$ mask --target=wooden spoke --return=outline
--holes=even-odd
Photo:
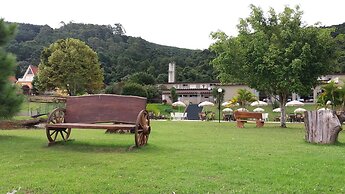
[[[140,138],[139,142],[140,140],[140,145],[145,145],[147,143],[148,137],[146,134],[142,133],[140,133]]]
[[[62,108],[58,108],[54,110],[49,114],[49,116],[47,122],[49,124],[53,124],[64,123],[65,111],[66,110]]]
[[[46,134],[48,139],[50,143],[53,143],[60,139],[64,141],[67,141],[69,137],[71,132],[71,128],[46,128]],[[47,124],[53,124],[64,123],[65,113],[65,109],[61,108],[56,108],[58,109],[53,110],[50,114],[47,121]]]
[[[58,135],[58,131],[55,131],[54,141],[56,141]]]
[[[65,139],[63,132],[64,131],[60,131],[61,136],[64,141]]]
[[[150,123],[149,125],[149,118],[147,113],[145,113],[141,116],[140,120],[140,124],[139,122],[140,126],[140,129],[143,129],[144,133],[147,133],[149,129],[150,125],[149,127]]]
[[[50,143],[52,143],[59,140],[67,141],[69,137],[71,132],[71,128],[61,128],[57,129],[56,128],[52,129],[46,129],[47,137]]]
[[[139,114],[137,118],[137,120],[135,130],[135,142],[137,147],[143,146],[147,143],[151,129],[150,125],[150,121],[148,113],[146,110],[142,110]]]

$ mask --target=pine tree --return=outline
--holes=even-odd
[[[15,68],[16,62],[14,56],[6,52],[4,48],[5,46],[13,37],[15,33],[16,26],[12,25],[6,24],[3,19],[0,19],[0,119],[9,118],[15,115],[20,109],[21,104],[23,100],[22,95],[18,95],[18,90],[16,90],[16,86],[10,83],[9,77],[15,75]]]

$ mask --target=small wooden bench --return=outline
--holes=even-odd
[[[237,123],[237,127],[242,128],[244,127],[244,123],[248,122],[250,120],[243,120],[246,119],[255,119],[256,125],[256,127],[263,127],[264,125],[264,121],[262,117],[262,113],[252,112],[236,111],[234,112],[234,116],[235,118]]]
[[[147,143],[151,129],[149,115],[146,109],[146,98],[134,96],[110,95],[93,95],[74,97],[68,97],[66,100],[66,108],[58,108],[52,111],[49,115],[46,126],[46,134],[50,144],[54,143],[58,140],[68,141],[72,128],[89,129],[105,129],[108,131],[124,131],[122,130],[130,131],[135,134],[135,144],[137,147],[145,145]]]

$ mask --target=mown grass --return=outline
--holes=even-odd
[[[27,99],[25,99],[21,106],[21,107],[20,111],[17,116],[18,117],[20,118],[15,118],[13,119],[18,119],[22,118],[25,119],[29,119],[31,115],[32,116],[38,114],[46,114],[50,112],[56,108],[65,106],[64,103],[49,103],[35,102],[31,102]]]
[[[73,130],[71,136],[75,140],[48,147],[44,130],[0,130],[0,173],[0,193],[4,193],[20,188],[21,193],[173,193],[302,193],[344,193],[345,168],[343,168],[345,157],[345,139],[340,132],[338,145],[319,145],[309,144],[304,141],[304,128],[302,124],[288,124],[288,128],[279,128],[277,124],[265,124],[265,128],[255,128],[255,124],[246,124],[246,128],[238,130],[233,122],[200,122],[153,121],[151,134],[148,145],[139,149],[128,149],[135,142],[132,134],[104,134],[104,130]]]
[[[146,108],[149,112],[153,112],[156,115],[162,115],[169,116],[171,111],[173,111],[173,107],[171,105],[159,103],[148,103],[146,107]]]

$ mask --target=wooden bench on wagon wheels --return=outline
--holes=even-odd
[[[101,95],[93,95],[74,97],[67,97],[66,102],[66,108],[58,108],[52,111],[49,115],[46,126],[46,134],[49,141],[49,145],[54,143],[59,140],[67,141],[70,136],[72,128],[91,129],[105,129],[109,131],[127,130],[128,131],[134,132],[135,145],[138,147],[146,145],[151,131],[149,115],[146,109],[146,105],[147,99],[142,97],[133,96],[111,95],[99,94]]]
[[[264,125],[264,121],[262,117],[262,113],[254,112],[253,112],[235,111],[234,114],[235,120],[236,118],[237,126],[238,128],[242,128],[244,127],[244,123],[248,122],[250,120],[243,120],[246,119],[255,119],[256,125],[256,127],[263,127]]]

